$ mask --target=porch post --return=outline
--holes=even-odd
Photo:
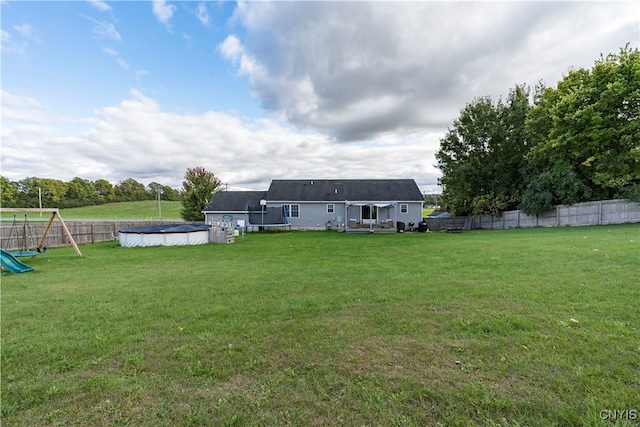
[[[394,224],[397,230],[398,213],[397,204],[397,203],[398,202],[394,203],[393,202],[394,214]]]
[[[348,202],[346,199],[344,202],[344,215],[343,219],[344,231],[346,233],[348,225]]]

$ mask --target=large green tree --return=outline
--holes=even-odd
[[[556,88],[537,87],[533,108],[526,123],[527,135],[533,145],[527,157],[526,178],[528,184],[522,200],[521,208],[527,213],[538,214],[548,209],[554,204],[565,204],[622,197],[640,199],[640,53],[626,46],[617,54],[611,54],[596,61],[592,70],[578,69],[570,71]]]
[[[188,168],[184,176],[185,180],[182,184],[182,204],[181,217],[186,221],[199,221],[203,220],[202,210],[211,198],[214,192],[219,189],[221,182],[213,172],[209,172],[203,167],[196,167],[192,168]]]
[[[445,208],[458,215],[488,213],[495,214],[514,207],[518,204],[524,185],[520,171],[524,165],[524,156],[528,149],[524,126],[529,108],[529,89],[525,86],[516,86],[509,94],[505,102],[501,100],[495,103],[488,97],[478,98],[466,106],[440,142],[440,148],[436,154],[437,165],[443,174],[439,181],[443,188],[443,200]]]

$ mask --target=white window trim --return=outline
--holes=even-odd
[[[289,214],[287,217],[292,218],[299,218],[300,216],[300,205],[298,204],[282,204],[282,206],[283,210],[286,206],[286,209]],[[297,215],[292,215],[292,206],[297,206],[296,213],[297,211]]]
[[[400,205],[400,213],[408,213],[409,211],[409,204],[403,203],[401,204]]]
[[[327,213],[335,213],[335,204],[327,204]]]

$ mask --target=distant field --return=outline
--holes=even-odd
[[[61,210],[61,214],[63,218],[76,219],[130,219],[153,220],[160,219],[160,210],[157,201],[139,201],[133,202],[117,203]],[[161,207],[162,219],[180,219],[180,211],[183,205],[178,201],[161,201]]]
[[[160,219],[160,210],[157,201],[139,201],[131,202],[115,203],[67,209],[61,209],[60,213],[63,219],[124,219],[147,220],[155,220]],[[181,219],[180,212],[182,206],[180,201],[161,201],[161,207],[162,219],[165,220]],[[40,213],[28,213],[28,219],[40,219]],[[12,219],[13,213],[2,213],[3,220]],[[24,220],[24,213],[17,213],[16,217],[19,222]],[[46,220],[51,216],[43,212],[42,218]]]
[[[81,246],[85,258],[77,258],[71,248],[52,249],[25,262],[37,270],[23,275],[2,274],[2,358],[1,413],[3,426],[79,425],[184,426],[636,426],[640,402],[640,289],[639,284],[640,224],[629,225],[443,233],[351,235],[329,231],[310,232],[251,233],[232,244],[182,247],[122,248],[115,242]]]

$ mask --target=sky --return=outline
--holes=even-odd
[[[130,177],[146,185],[152,182],[179,188],[187,168],[200,166],[214,173],[229,190],[266,190],[272,179],[414,179],[423,193],[440,193],[435,155],[444,136],[464,107],[478,97],[505,98],[517,84],[555,86],[573,68],[591,68],[602,54],[616,53],[627,44],[636,49],[640,44],[640,0],[595,2],[591,1],[479,1],[347,2],[273,1],[11,1],[1,0],[1,129],[0,174],[12,181],[34,176],[68,181],[75,177],[91,180],[105,179],[115,184]]]

